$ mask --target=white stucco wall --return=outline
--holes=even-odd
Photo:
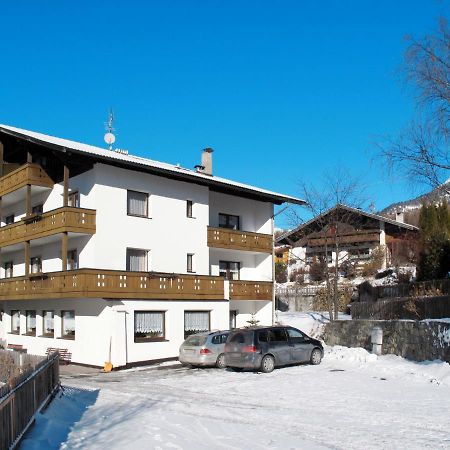
[[[210,311],[210,329],[229,329],[229,303],[225,301],[159,301],[137,300],[74,299],[62,299],[64,300],[9,301],[3,303],[4,311],[2,325],[4,337],[8,343],[23,345],[30,354],[44,355],[48,347],[64,348],[72,352],[72,362],[100,366],[109,360],[109,350],[111,342],[111,361],[115,367],[144,361],[178,357],[178,348],[184,340],[184,311]],[[165,342],[134,342],[134,311],[165,311]],[[75,340],[61,338],[61,314],[62,310],[75,310]],[[55,310],[55,337],[51,338],[39,336],[42,332],[43,321],[42,316],[44,310]],[[26,310],[36,310],[36,320],[37,336],[26,336]],[[21,335],[11,334],[11,310],[21,310]]]

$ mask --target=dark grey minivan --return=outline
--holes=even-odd
[[[301,331],[295,328],[287,326],[271,326],[269,327],[255,327],[236,329],[231,332],[225,346],[225,365],[235,370],[249,369],[260,370],[265,373],[271,372],[275,367],[292,364],[307,362],[315,365],[320,364],[323,354],[323,347],[320,341],[311,338]]]

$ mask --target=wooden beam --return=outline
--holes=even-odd
[[[24,254],[25,272],[25,276],[29,276],[30,270],[30,241],[26,241],[24,244]]]
[[[63,196],[63,205],[64,207],[68,206],[68,200],[69,180],[69,169],[67,165],[68,164],[64,164],[64,169],[63,188],[64,189]]]
[[[2,142],[0,140],[0,163],[3,163],[4,161],[4,146]]]
[[[68,232],[63,232],[62,235],[61,255],[62,265],[62,271],[66,271],[67,269],[67,263],[68,243]]]
[[[25,209],[27,217],[29,215],[30,215],[32,210],[31,205],[31,184],[27,184],[25,202]]]
[[[27,163],[32,163],[32,155],[28,150],[27,155]]]

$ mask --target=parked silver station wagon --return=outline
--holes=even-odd
[[[216,331],[214,332],[205,332],[191,335],[184,341],[179,350],[179,360],[183,365],[202,366],[215,366],[219,368],[225,368],[224,347],[230,331]]]
[[[258,370],[267,373],[272,371],[275,367],[292,364],[308,362],[315,365],[320,364],[323,354],[323,347],[320,341],[311,338],[301,331],[295,328],[286,326],[272,326],[268,327],[256,327],[237,329],[231,331],[225,346],[225,365],[235,370],[249,369]]]

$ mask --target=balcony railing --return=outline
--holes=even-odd
[[[32,185],[47,187],[52,188],[54,184],[53,180],[49,177],[45,171],[37,164],[28,163],[0,178],[0,197],[19,189],[29,184]]]
[[[243,281],[230,281],[230,300],[265,300],[272,301],[273,284],[272,282],[260,281]]]
[[[222,277],[169,274],[91,269],[79,269],[77,270],[47,273],[31,277],[18,277],[0,280],[0,300],[15,300],[65,298],[80,298],[84,297],[93,298],[144,299],[162,299],[177,300],[181,299],[204,300],[224,300],[224,282]]]
[[[237,230],[233,230],[225,228],[218,228],[208,227],[208,247],[250,251],[265,253],[272,253],[273,245],[273,239],[271,235]]]
[[[26,217],[20,221],[14,223],[0,228],[0,247],[7,246],[64,232],[68,232],[88,234],[94,234],[96,231],[96,211],[89,209],[70,207],[63,207],[39,215],[35,215],[31,217]]]
[[[366,243],[380,242],[380,233],[376,231],[372,231],[370,232],[356,232],[352,234],[344,234],[336,236],[338,237],[333,236],[321,237],[311,237],[307,239],[307,245],[310,247],[324,246],[326,245],[330,246],[335,245],[337,239],[339,245],[347,244]]]

